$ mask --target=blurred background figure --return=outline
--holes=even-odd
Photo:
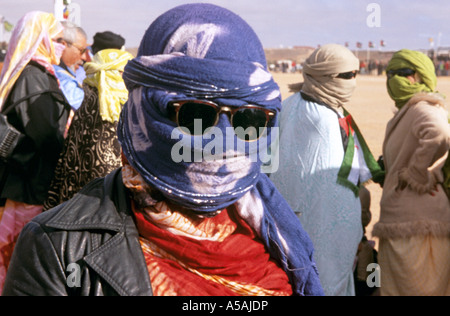
[[[128,92],[123,81],[122,76],[125,66],[133,57],[130,53],[115,49],[107,49],[99,52],[95,55],[93,61],[84,65],[87,76],[84,82],[85,99],[80,108],[75,114],[65,142],[64,149],[59,160],[49,192],[49,196],[45,204],[45,209],[50,209],[73,197],[81,188],[96,178],[105,176],[122,165],[120,145],[117,138],[117,125],[123,105],[128,100]]]
[[[5,56],[6,58],[6,49],[5,51],[1,50],[0,51],[0,74],[1,72],[3,67]]]
[[[57,79],[52,64],[59,64],[65,46],[59,43],[63,35],[63,27],[52,14],[41,12],[32,12],[25,15],[17,24],[12,34],[0,80],[0,105],[3,113],[10,106],[18,102],[7,115],[9,122],[25,136],[17,146],[8,164],[3,166],[2,182],[4,185],[1,192],[2,204],[0,211],[0,292],[2,288],[5,276],[16,240],[23,226],[42,211],[43,206],[59,155],[63,146],[63,135],[70,110],[62,93],[59,88]]]
[[[92,52],[95,56],[99,51],[106,49],[117,49],[122,50],[124,47],[125,43],[125,39],[121,36],[110,31],[106,31],[104,32],[100,32],[95,34],[94,37],[94,41],[91,47],[92,48]]]
[[[375,241],[367,239],[366,230],[372,219],[371,206],[371,192],[363,185],[359,193],[361,202],[361,222],[364,234],[358,248],[354,273],[355,288],[356,296],[374,296],[379,294],[379,288],[369,286],[367,280],[371,273],[371,270],[367,271],[370,264],[377,264],[377,252],[375,249]]]

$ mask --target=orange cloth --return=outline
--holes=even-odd
[[[164,202],[159,202],[152,212],[135,212],[139,232],[142,236],[140,240],[148,268],[155,296],[232,296],[237,295],[252,296],[287,296],[292,295],[292,288],[285,272],[271,259],[264,246],[255,233],[231,208],[222,212],[214,218],[193,219],[179,212],[172,212]],[[170,229],[167,223],[173,223]]]
[[[13,201],[8,199],[4,207],[0,209],[0,295],[1,295],[7,271],[11,258],[15,244],[20,233],[24,226],[33,218],[42,212],[43,206],[28,205],[28,204]]]

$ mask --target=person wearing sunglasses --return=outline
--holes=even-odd
[[[303,66],[304,82],[296,86],[297,92],[284,101],[280,119],[281,133],[278,154],[280,167],[270,178],[289,203],[313,241],[316,251],[316,260],[322,285],[327,296],[338,296],[355,295],[353,275],[353,266],[358,246],[363,236],[361,221],[361,207],[359,192],[361,185],[375,176],[379,177],[382,173],[354,121],[344,108],[349,101],[356,87],[356,79],[359,69],[359,61],[350,50],[340,45],[329,44],[316,49],[306,60]]]
[[[421,52],[404,49],[395,53],[387,68],[387,89],[398,110],[387,126],[383,148],[383,157],[387,172],[380,204],[380,220],[374,227],[373,235],[379,238],[379,262],[381,270],[381,296],[450,296],[450,206],[448,188],[444,183],[448,183],[449,173],[445,167],[450,149],[450,132],[447,109],[443,96],[436,92],[437,80],[434,64],[430,58]]]
[[[156,19],[145,33],[136,58],[128,62],[123,75],[129,94],[118,124],[118,135],[123,154],[123,167],[86,186],[74,198],[37,218],[26,229],[18,243],[5,287],[6,294],[131,295],[228,296],[232,295],[255,296],[323,295],[314,260],[313,245],[298,219],[265,174],[261,173],[261,161],[251,161],[249,150],[251,144],[263,145],[274,131],[281,106],[281,96],[279,88],[268,71],[263,48],[256,34],[243,19],[226,9],[212,4],[188,4],[173,8]],[[183,149],[191,156],[205,151],[221,134],[224,148],[215,147],[215,160],[204,159],[175,161],[174,152],[180,142],[186,145]],[[67,277],[73,267],[80,273],[67,286]],[[237,129],[254,128],[254,134],[241,135]],[[43,249],[38,252],[29,249]]]
[[[86,61],[87,55],[87,35],[82,28],[68,21],[64,21],[62,24],[64,28],[63,36],[57,39],[58,43],[63,44],[65,48],[59,64],[54,66],[58,78],[63,92],[75,112],[81,105],[84,98],[84,92],[81,84],[76,80],[76,70]]]

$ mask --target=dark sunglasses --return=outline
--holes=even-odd
[[[416,73],[417,72],[412,69],[408,68],[404,68],[396,70],[391,70],[387,72],[388,79],[389,78],[391,78],[397,75],[398,76],[405,77],[414,76]]]
[[[203,135],[207,129],[217,125],[220,113],[226,113],[229,117],[232,125],[238,138],[245,141],[254,141],[259,139],[264,133],[271,119],[275,117],[275,112],[267,109],[252,105],[248,105],[243,107],[232,108],[227,106],[220,106],[214,102],[203,100],[177,100],[169,103],[169,107],[173,108],[176,114],[176,122],[179,127],[187,129],[190,135],[197,136]],[[195,124],[196,120],[201,120],[201,130],[199,127],[195,128]]]
[[[357,77],[358,72],[356,71],[351,71],[353,72],[348,72],[339,74],[337,77],[338,78],[348,80],[350,80]]]

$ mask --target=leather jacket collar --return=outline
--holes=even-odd
[[[153,295],[148,271],[139,241],[139,235],[131,212],[130,202],[123,184],[121,168],[102,179],[97,179],[87,186],[71,200],[67,202],[57,214],[46,223],[46,227],[68,231],[96,231],[112,233],[112,237],[85,256],[83,260],[116,290],[121,295],[130,296]],[[102,187],[99,182],[104,183]]]

